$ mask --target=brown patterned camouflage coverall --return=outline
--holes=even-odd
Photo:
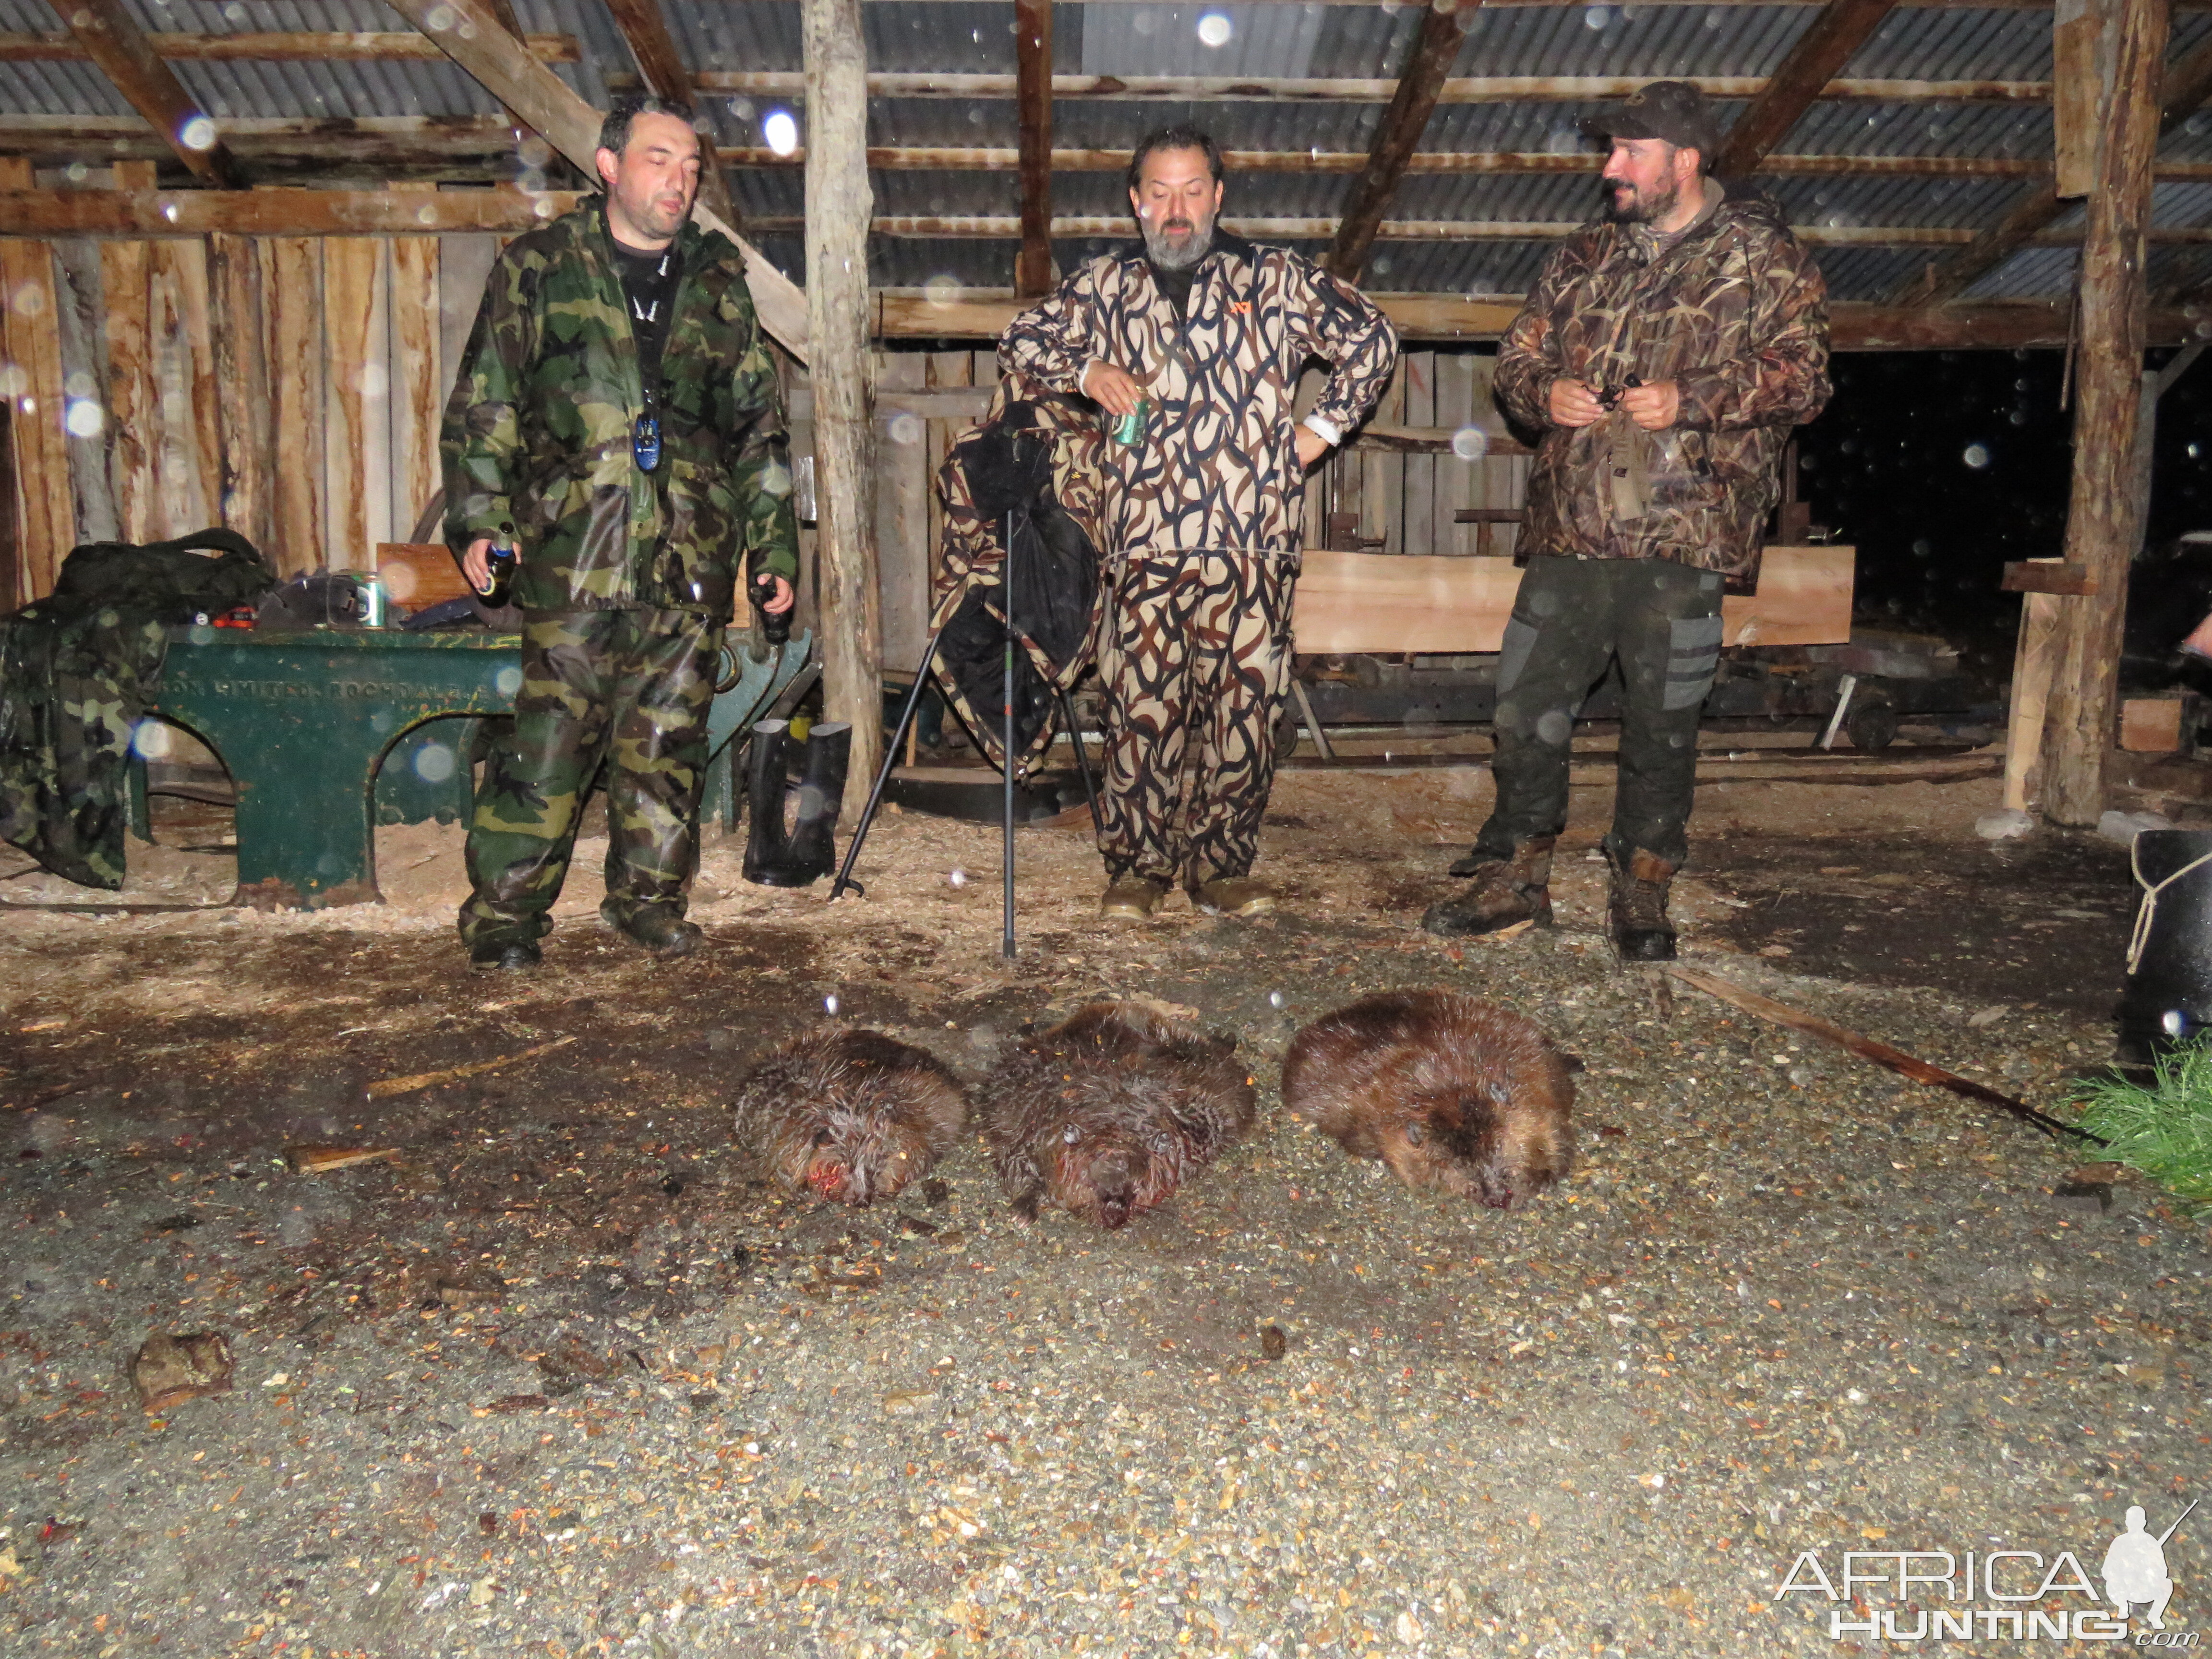
[[[1517,842],[1558,833],[1565,822],[1571,718],[1616,655],[1625,680],[1619,791],[1609,846],[1622,863],[1639,848],[1679,865],[1692,800],[1698,713],[1717,669],[1723,592],[1755,588],[1765,523],[1776,499],[1778,460],[1791,428],[1816,416],[1827,401],[1828,323],[1824,279],[1769,199],[1750,187],[1733,186],[1671,244],[1644,226],[1599,222],[1583,228],[1553,252],[1500,348],[1495,380],[1498,400],[1518,423],[1541,431],[1515,557],[1527,566],[1500,655],[1496,719],[1498,805],[1475,842],[1477,854],[1508,859]],[[1621,410],[1581,428],[1553,425],[1548,399],[1557,380],[1620,388],[1632,374],[1648,385],[1674,381],[1680,410],[1672,428],[1646,432]]]
[[[1293,404],[1298,372],[1314,356],[1334,369],[1314,413],[1350,432],[1387,386],[1396,362],[1396,337],[1382,313],[1356,290],[1298,254],[1217,232],[1213,249],[1196,270],[1183,316],[1157,286],[1141,243],[1085,264],[1049,298],[1015,319],[1000,348],[1000,368],[1073,392],[1093,359],[1126,369],[1152,403],[1146,433],[1137,445],[1104,444],[1100,537],[1113,591],[1102,621],[1097,660],[1106,697],[1106,750],[1098,839],[1109,880],[1131,875],[1188,887],[1249,873],[1273,780],[1273,726],[1287,690],[1304,482],[1296,453]]]

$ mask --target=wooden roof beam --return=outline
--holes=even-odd
[[[1877,303],[1839,302],[1831,307],[1832,345],[1839,351],[2062,349],[2069,333],[2067,307],[2055,303],[2014,302],[1899,307]],[[974,291],[935,297],[916,291],[878,290],[872,296],[877,312],[875,333],[889,338],[996,339],[1021,304],[1005,294]],[[1497,340],[1509,327],[1523,302],[1518,295],[1468,298],[1455,295],[1374,293],[1370,295],[1407,341],[1474,343]],[[2173,344],[2193,337],[2194,319],[2176,309],[2151,313],[2148,344]]]
[[[1051,176],[1053,170],[1053,0],[1015,0],[1021,242],[1015,265],[1014,289],[1022,297],[1041,297],[1054,287],[1051,237]]]
[[[1431,0],[1389,104],[1377,128],[1365,167],[1353,189],[1325,264],[1338,276],[1356,283],[1363,271],[1377,231],[1425,131],[1466,37],[1465,18],[1480,5],[1481,0]]]
[[[698,101],[691,72],[683,59],[658,0],[606,0],[608,9],[638,65],[646,83],[656,95],[690,108]],[[734,226],[738,222],[715,152],[703,149],[698,202],[712,213]]]
[[[1998,226],[1977,236],[1972,242],[1939,264],[1930,264],[1920,277],[1905,283],[1893,297],[1897,303],[1933,304],[1954,300],[1984,276],[2029,243],[2072,204],[2057,195],[2056,171],[2046,167],[2030,183],[2021,200]],[[2194,114],[2212,95],[2212,42],[2167,65],[2162,77],[2159,135],[2161,138]]]
[[[1725,177],[1741,177],[1758,170],[1760,161],[1785,137],[1893,9],[1898,0],[1831,0],[1796,42],[1760,92],[1731,126],[1717,156],[1709,159],[1711,170]]]
[[[545,66],[527,54],[482,0],[391,0],[391,3],[459,64],[592,179],[598,179],[594,158],[602,116]],[[738,236],[734,228],[702,207],[694,210],[706,224],[728,235],[744,254],[748,282],[763,326],[802,362],[807,352],[806,302],[802,291]]]
[[[0,237],[93,236],[137,239],[228,234],[295,236],[528,230],[590,198],[574,191],[534,192],[503,188],[395,193],[387,190],[265,188],[254,190],[29,190],[0,193]],[[1427,220],[1379,222],[1376,240],[1416,242],[1556,243],[1577,228],[1572,222]],[[870,221],[871,234],[899,239],[1022,240],[1027,227],[1014,216],[881,216]],[[1964,246],[1977,233],[1954,226],[1806,226],[1796,234],[1818,246]],[[1267,240],[1322,240],[1337,233],[1334,217],[1227,217],[1224,228]],[[1063,216],[1050,222],[1051,235],[1062,238],[1127,237],[1130,226],[1125,216]],[[2152,227],[2148,238],[2154,245],[2212,247],[2212,226]],[[757,217],[752,227],[763,234],[795,235],[804,228],[798,216]],[[2042,231],[2029,240],[2033,246],[2067,246],[2081,240],[2079,228]]]
[[[63,0],[62,13],[76,43],[191,173],[210,185],[228,185],[237,184],[236,168],[217,135],[214,122],[199,106],[154,49],[149,39],[118,0]]]
[[[1334,77],[1113,76],[1059,74],[1051,77],[1054,98],[1140,101],[1390,102],[1400,82],[1389,78]],[[1966,79],[1942,80],[1857,78],[1832,80],[1823,91],[1823,100],[1917,104],[1930,102],[2048,103],[2052,88],[2047,80]],[[1625,97],[1649,82],[1650,76],[1570,76],[1456,77],[1443,82],[1437,101],[1446,104],[1577,102]],[[1017,76],[996,73],[872,72],[867,78],[870,97],[1013,100],[1018,94]],[[703,93],[803,99],[803,76],[793,70],[697,72],[694,82]],[[1753,99],[1766,87],[1765,76],[1686,77],[1714,100]],[[606,83],[616,90],[636,85],[635,78],[611,74]]]
[[[272,31],[224,34],[155,33],[144,36],[155,55],[165,61],[283,62],[443,61],[443,55],[417,33]],[[85,61],[92,55],[74,34],[0,33],[0,62]],[[581,61],[580,46],[575,36],[559,33],[536,33],[524,37],[526,46],[541,62],[574,64]]]

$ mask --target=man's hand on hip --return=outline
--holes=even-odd
[[[1310,469],[1326,455],[1331,447],[1328,441],[1310,427],[1301,423],[1295,428],[1294,438],[1297,455],[1302,469]]]
[[[478,538],[470,545],[464,556],[461,568],[465,579],[477,594],[483,595],[491,584],[488,559],[493,539],[488,537]]]
[[[1674,426],[1680,412],[1680,394],[1676,382],[1668,380],[1627,389],[1621,395],[1618,407],[1631,416],[1638,427],[1647,430],[1661,430]]]
[[[1127,372],[1102,360],[1093,360],[1079,381],[1079,390],[1115,416],[1127,416],[1134,411],[1144,395],[1141,386]]]
[[[1550,417],[1555,425],[1572,428],[1585,427],[1602,418],[1607,411],[1587,384],[1580,380],[1564,377],[1552,383],[1548,398]]]

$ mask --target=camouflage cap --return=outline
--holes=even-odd
[[[1680,147],[1698,149],[1709,167],[1720,146],[1720,135],[1711,112],[1700,89],[1682,81],[1661,81],[1650,83],[1632,94],[1604,116],[1586,118],[1579,125],[1587,136],[1601,139],[1660,139]]]

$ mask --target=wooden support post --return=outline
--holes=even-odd
[[[696,100],[692,77],[674,40],[658,0],[607,0],[608,9],[636,61],[643,80],[657,96],[694,108]],[[735,228],[739,223],[715,154],[712,129],[702,131],[702,151],[698,204]]]
[[[2014,672],[2008,693],[2008,730],[2002,804],[2008,810],[2026,811],[2034,799],[2040,775],[2041,746],[2052,675],[2058,608],[2063,602],[2057,595],[2033,591],[2024,595]],[[2058,564],[2056,559],[2032,561],[2035,564]]]
[[[45,241],[0,241],[0,356],[12,367],[4,387],[15,482],[15,565],[13,586],[18,601],[26,602],[51,592],[59,565],[76,542],[75,507],[64,420],[65,399],[57,314],[58,298],[52,249]],[[21,158],[0,157],[0,187],[28,187],[31,164]]]
[[[2096,188],[2090,194],[2080,286],[2081,331],[2073,471],[2064,556],[2087,568],[2097,592],[2064,603],[2057,622],[2057,656],[2045,743],[2044,812],[2062,824],[2093,824],[2105,808],[2106,764],[2112,741],[2118,658],[2130,563],[2141,538],[2146,505],[2136,486],[2135,441],[2141,410],[2146,325],[2145,234],[2151,210],[2151,161],[2160,130],[2156,92],[2168,30],[2167,0],[2095,0],[2113,12],[2112,66]]]
[[[1423,15],[1422,26],[1376,135],[1365,167],[1353,188],[1326,263],[1334,274],[1356,283],[1364,270],[1379,227],[1424,132],[1465,39],[1466,20],[1481,0],[1432,0]]]
[[[1050,293],[1054,286],[1051,236],[1053,0],[1016,0],[1017,94],[1019,145],[1021,246],[1016,260],[1014,288],[1018,298],[1035,298]]]
[[[58,9],[78,43],[125,99],[161,137],[188,170],[207,185],[230,185],[237,182],[234,164],[216,136],[215,125],[179,81],[119,0],[68,0]]]
[[[872,198],[866,163],[867,87],[860,0],[800,0],[808,128],[805,169],[807,319],[817,510],[817,578],[823,611],[825,713],[853,726],[845,807],[855,817],[864,805],[883,753],[884,727],[873,471],[867,246]]]
[[[212,353],[217,397],[221,460],[215,491],[220,523],[266,550],[272,538],[273,508],[270,489],[270,383],[264,347],[262,295],[258,257],[246,238],[217,234],[208,238]]]
[[[1831,0],[1800,37],[1758,95],[1731,127],[1717,156],[1710,159],[1711,170],[1725,177],[1741,177],[1755,172],[1767,154],[1779,143],[1894,7],[1898,0]]]

